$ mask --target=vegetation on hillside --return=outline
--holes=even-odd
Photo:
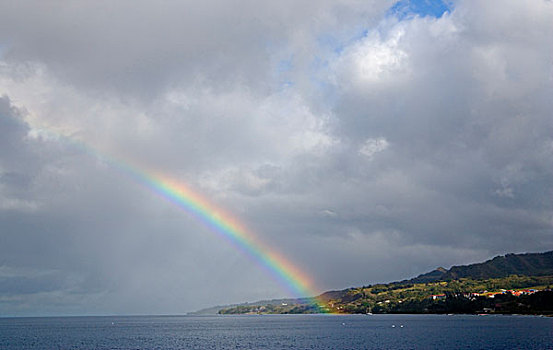
[[[343,313],[453,313],[457,312],[470,313],[492,312],[503,313],[532,313],[553,314],[553,294],[550,290],[553,283],[553,252],[538,254],[510,254],[492,259],[483,263],[464,266],[455,266],[448,270],[441,268],[409,280],[384,284],[378,284],[324,293],[317,298],[318,304],[305,302],[258,305],[245,305],[220,309],[219,314],[272,313],[318,313],[322,312]],[[508,274],[511,270],[518,273]],[[533,291],[518,292],[529,289]]]
[[[547,292],[553,284],[553,276],[514,276],[483,280],[476,280],[465,278],[457,280],[410,284],[391,283],[365,286],[332,293],[332,298],[323,293],[318,299],[323,300],[324,306],[315,304],[247,305],[228,308],[220,310],[219,314],[245,314],[249,313],[270,314],[316,313],[325,312],[354,314],[355,313],[446,313],[459,312],[474,313],[483,312],[489,309],[494,312],[517,313],[553,313],[553,308],[550,304],[553,300],[553,292]],[[514,296],[507,290],[521,290],[530,289],[544,292],[529,295]],[[538,305],[535,300],[549,300],[549,304]],[[509,302],[514,305],[507,304],[498,307],[499,304]],[[539,299],[534,295],[541,295]]]
[[[461,278],[484,279],[506,277],[513,275],[526,276],[542,276],[553,275],[553,251],[542,253],[510,254],[503,256],[497,256],[485,262],[468,265],[454,266],[448,270],[439,268],[429,273],[424,274],[410,280],[411,283],[415,283],[452,280]]]

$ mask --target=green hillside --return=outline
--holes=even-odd
[[[494,258],[483,263],[461,266],[455,266],[448,270],[441,268],[409,280],[384,284],[377,284],[337,291],[326,292],[317,297],[319,305],[302,302],[260,305],[260,303],[220,309],[219,314],[272,313],[317,313],[321,312],[344,313],[452,313],[456,312],[471,313],[491,312],[504,313],[530,313],[553,314],[553,294],[550,290],[553,283],[553,252],[537,254],[511,254]]]
[[[548,252],[528,254],[508,254],[504,256],[498,256],[492,259],[482,263],[465,266],[454,266],[442,276],[441,280],[464,278],[472,278],[476,279],[505,277],[511,275],[534,276],[553,275],[553,251]]]
[[[440,268],[428,273],[420,275],[408,281],[403,282],[419,283],[423,282],[444,281],[462,278],[482,279],[506,277],[511,275],[528,276],[538,276],[553,275],[553,251],[543,253],[509,254],[502,256],[497,256],[485,262],[468,265],[454,266],[448,270]]]

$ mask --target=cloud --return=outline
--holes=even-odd
[[[22,4],[0,8],[0,180],[0,280],[0,310],[3,314],[178,313],[210,305],[285,296],[286,291],[253,262],[184,212],[110,166],[98,154],[132,163],[142,170],[154,169],[189,185],[232,214],[266,242],[312,276],[322,290],[411,277],[439,266],[475,262],[498,253],[551,250],[553,181],[552,54],[545,44],[553,33],[551,2],[537,0],[529,2],[448,2],[447,11],[395,5],[391,2],[338,1],[221,4],[212,2],[152,4],[148,3]]]
[[[272,4],[262,4],[255,1],[244,0],[233,4],[214,1],[153,4],[148,2],[86,3],[75,5],[26,3],[15,6],[4,5],[1,30],[5,44],[4,56],[9,63],[38,62],[45,63],[55,75],[79,87],[93,90],[95,94],[114,93],[128,98],[137,97],[141,100],[148,100],[165,92],[173,86],[186,86],[200,83],[219,91],[231,89],[237,83],[242,83],[262,91],[271,88],[269,79],[273,69],[272,65],[281,60],[280,51],[293,53],[293,66],[302,65],[311,59],[309,52],[319,31],[333,28],[335,36],[349,35],[350,28],[344,22],[354,26],[370,21],[385,9],[386,3],[350,1],[323,1],[315,3],[308,1],[283,1]],[[27,24],[26,18],[36,18],[31,27]]]
[[[345,80],[353,81],[361,85],[373,85],[384,84],[392,82],[394,77],[400,79],[408,73],[408,58],[406,52],[400,49],[399,43],[404,33],[402,28],[398,26],[385,37],[387,38],[381,38],[381,34],[376,31],[372,31],[369,36],[365,37],[352,47],[347,49],[343,56],[344,60],[339,64],[349,71]]]
[[[359,153],[365,156],[371,160],[375,154],[381,152],[385,150],[389,147],[389,144],[385,138],[375,138],[377,139],[368,138],[362,145],[359,150]]]

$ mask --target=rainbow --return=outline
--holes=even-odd
[[[151,171],[146,172],[122,162],[112,163],[123,170],[158,195],[168,200],[196,218],[205,225],[235,246],[238,250],[250,257],[268,271],[276,281],[293,294],[294,298],[308,298],[319,307],[320,311],[325,309],[325,304],[312,296],[317,293],[310,278],[276,251],[264,243],[235,218],[221,208],[214,205],[203,196],[186,185],[167,176]]]
[[[35,128],[41,133],[70,144],[87,154],[108,164],[129,176],[153,192],[169,201],[194,217],[220,236],[225,239],[241,252],[252,259],[273,277],[283,288],[292,293],[294,298],[302,299],[304,304],[312,304],[314,312],[329,313],[326,301],[315,296],[319,293],[312,281],[307,275],[277,252],[262,241],[235,218],[222,209],[213,204],[206,198],[183,183],[169,177],[156,171],[148,170],[144,167],[134,166],[129,162],[118,159],[101,152],[83,142],[43,128]]]

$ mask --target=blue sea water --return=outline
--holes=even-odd
[[[115,349],[119,350],[174,349],[553,349],[553,318],[526,316],[410,315],[263,315],[259,316],[160,316],[25,318],[0,318],[0,349],[6,350],[17,349],[81,349]]]

